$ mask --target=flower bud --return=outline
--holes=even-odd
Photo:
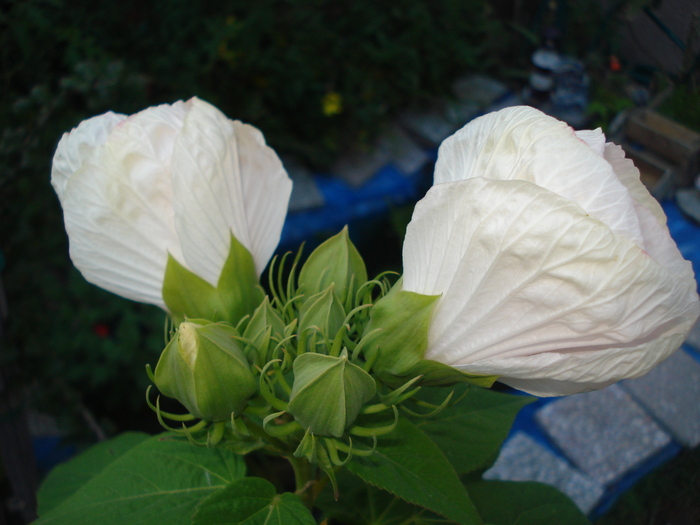
[[[367,274],[364,261],[348,236],[347,225],[341,232],[327,240],[315,249],[304,264],[299,275],[299,286],[307,296],[313,295],[327,289],[331,284],[335,284],[335,291],[341,303],[345,305],[348,295],[353,302],[358,289],[367,281]]]
[[[234,338],[237,334],[234,328],[228,325],[200,320],[190,320],[180,324],[176,333],[161,355],[155,371],[155,384],[165,396],[174,398],[181,402],[193,416],[210,421],[225,421],[230,419],[231,413],[238,413],[244,408],[246,401],[257,391],[257,383],[239,343]]]
[[[355,421],[363,405],[373,398],[377,390],[375,383],[370,375],[361,368],[349,362],[346,350],[338,357],[306,352],[296,358],[293,365],[294,379],[288,410],[301,425],[315,435],[341,437],[346,429]]]
[[[300,311],[299,316],[299,332],[300,334],[310,327],[316,327],[331,341],[343,324],[346,314],[342,304],[334,291],[336,286],[332,283],[326,290],[311,297],[305,302]]]
[[[267,359],[267,352],[269,348],[271,336],[280,341],[284,336],[285,326],[283,321],[278,314],[272,307],[266,295],[263,302],[258,306],[248,324],[243,334],[244,339],[252,342],[257,350],[259,359],[258,364],[262,367]]]

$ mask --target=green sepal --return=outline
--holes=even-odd
[[[309,298],[303,305],[299,313],[299,333],[302,334],[308,329],[312,327],[317,327],[323,335],[331,341],[334,339],[335,335],[342,326],[346,316],[345,310],[339,299],[335,293],[335,285],[331,284],[327,289]]]
[[[371,310],[369,321],[365,327],[364,334],[369,334],[369,344],[365,351],[368,361],[374,361],[373,371],[380,375],[403,376],[423,359],[428,343],[428,332],[433,309],[440,295],[430,296],[401,290],[402,280],[399,280],[385,297],[379,300]]]
[[[364,330],[370,341],[366,350],[367,360],[373,363],[372,370],[387,385],[396,387],[418,376],[422,376],[417,384],[423,386],[448,386],[460,383],[468,383],[489,388],[499,376],[480,376],[463,372],[446,364],[424,358],[428,343],[428,333],[433,310],[440,295],[432,296],[401,290],[402,280],[399,280],[385,297],[378,301],[371,311],[369,321]],[[369,333],[378,329],[373,335]]]
[[[359,288],[367,282],[367,273],[364,261],[356,248],[349,238],[347,225],[341,232],[325,241],[313,251],[300,271],[298,282],[300,290],[309,297],[327,289],[331,284],[335,284],[335,289],[341,303],[345,304],[349,294],[352,303]]]
[[[231,234],[230,249],[216,287],[212,285],[186,268],[169,254],[164,279],[162,291],[164,301],[175,324],[182,322],[185,318],[198,318],[216,321],[226,321],[234,325],[243,317],[252,313],[262,300],[264,295],[260,287],[254,261],[250,252]]]
[[[229,421],[232,413],[241,413],[248,399],[257,391],[257,381],[241,348],[241,344],[235,339],[238,335],[235,329],[228,325],[201,320],[193,320],[182,323],[162,354],[156,367],[154,374],[156,385],[165,396],[177,399],[196,417],[210,421]]]
[[[482,387],[489,388],[501,376],[485,376],[466,373],[449,365],[437,361],[425,359],[422,359],[402,375],[400,383],[402,384],[406,380],[421,375],[421,379],[416,383],[422,386],[450,386],[461,383],[467,383]]]
[[[376,384],[370,375],[359,367],[349,362],[346,350],[339,357],[310,353],[306,353],[297,357],[293,363],[294,379],[288,410],[303,427],[315,435],[341,437],[346,429],[354,422],[364,404],[373,398],[376,392]]]

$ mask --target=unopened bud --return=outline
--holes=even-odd
[[[299,333],[303,333],[306,330],[312,327],[317,327],[328,339],[332,340],[337,332],[342,327],[346,314],[342,304],[334,291],[336,286],[331,285],[324,291],[311,297],[305,302],[300,311],[299,318]]]
[[[244,407],[247,401],[257,391],[257,383],[239,343],[234,337],[238,335],[235,329],[229,325],[200,320],[191,320],[181,323],[176,333],[161,355],[155,371],[155,384],[165,396],[174,398],[181,402],[193,416],[210,421],[228,421],[232,413],[239,413]]]
[[[349,238],[347,226],[341,232],[327,240],[315,249],[304,264],[299,276],[299,286],[306,295],[314,295],[327,289],[331,284],[335,284],[335,291],[341,303],[345,304],[349,295],[351,304],[358,290],[367,280],[367,274],[364,261]]]
[[[363,405],[373,398],[376,392],[376,385],[371,376],[360,367],[349,362],[346,350],[338,357],[306,352],[296,358],[293,365],[294,379],[288,410],[301,425],[311,433],[315,435],[341,437],[346,429],[355,421]]]

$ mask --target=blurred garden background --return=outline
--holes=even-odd
[[[632,109],[650,106],[694,133],[700,132],[699,60],[700,5],[692,0],[497,0],[355,0],[349,3],[332,0],[169,0],[102,2],[83,0],[1,0],[0,5],[0,331],[0,415],[5,433],[29,409],[35,421],[59,429],[64,440],[36,450],[40,475],[64,454],[124,430],[161,430],[143,395],[149,382],[143,365],[154,365],[163,347],[164,313],[154,307],[133,303],[88,284],[71,265],[60,206],[49,182],[52,154],[61,135],[88,117],[108,111],[130,114],[154,105],[197,96],[216,105],[230,117],[256,125],[289,167],[337,193],[363,191],[371,181],[339,177],[344,158],[371,159],[378,140],[398,125],[428,155],[406,179],[407,189],[400,199],[380,198],[384,205],[360,209],[351,232],[373,275],[384,269],[400,270],[401,240],[414,203],[429,186],[436,146],[419,130],[412,115],[432,115],[434,128],[448,111],[458,111],[466,105],[455,86],[465,79],[481,79],[478,86],[494,86],[492,103],[505,96],[557,110],[557,102],[532,76],[552,74],[532,59],[536,50],[550,50],[570,61],[574,70],[569,105],[560,110],[577,126],[615,132]],[[700,523],[700,460],[697,447],[638,485],[602,523]],[[284,248],[295,248],[301,239],[314,243],[325,232],[312,203],[300,203],[292,214],[303,218],[295,234],[289,233]],[[0,523],[22,523],[21,501],[6,471],[0,471]],[[662,197],[673,197],[674,190],[693,181],[683,173],[665,185],[662,172],[650,183]],[[677,521],[668,521],[668,509],[686,508]]]

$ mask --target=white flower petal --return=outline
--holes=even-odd
[[[404,289],[424,294],[443,294],[432,317],[427,357],[476,373],[497,373],[517,380],[546,378],[549,383],[562,384],[563,394],[577,388],[614,381],[625,366],[636,374],[643,373],[675,349],[698,315],[698,300],[689,264],[681,259],[672,266],[685,268],[682,278],[652,259],[646,252],[567,199],[526,181],[474,179],[435,185],[417,205],[404,243]],[[553,363],[548,372],[543,372],[542,363]],[[654,341],[671,341],[656,347]]]
[[[78,126],[69,133],[65,133],[59,143],[53,159],[51,177],[51,182],[59,198],[62,202],[65,187],[72,174],[80,169],[85,159],[90,157],[94,148],[105,143],[109,132],[128,116],[109,112],[81,122]]]
[[[603,157],[606,143],[605,142],[605,136],[603,133],[601,128],[597,128],[594,130],[579,130],[574,132],[577,138],[578,138],[587,144],[598,156]]]
[[[693,322],[679,324],[674,333],[646,342],[634,347],[609,348],[604,351],[596,351],[576,353],[562,353],[550,352],[529,356],[500,359],[494,358],[456,367],[473,373],[489,375],[495,373],[504,374],[500,381],[514,388],[542,397],[569,395],[603,388],[622,379],[634,378],[642,375],[672,354],[683,342]]]
[[[89,129],[66,135],[58,149],[59,160],[56,168],[61,175],[57,179],[63,207],[66,226],[70,241],[70,254],[74,263],[88,281],[130,299],[155,304],[165,309],[161,292],[168,251],[181,262],[182,256],[174,226],[172,207],[172,191],[169,174],[173,143],[185,110],[181,104],[155,107],[119,121],[109,129],[109,134],[92,141],[85,138]]]
[[[640,173],[631,159],[626,158],[624,151],[621,146],[611,143],[606,143],[604,151],[604,158],[611,166],[620,181],[627,189],[632,197],[636,202],[649,210],[661,225],[665,225],[667,220],[662,208],[658,202],[649,192],[640,180]]]
[[[273,150],[266,146],[261,133],[251,126],[229,120],[218,109],[194,97],[175,146],[172,164],[172,178],[174,197],[175,225],[181,241],[184,258],[191,270],[212,284],[216,285],[229,250],[231,232],[252,253],[258,273],[262,272],[278,242],[286,213],[292,184]]]
[[[682,257],[666,226],[666,217],[660,205],[641,182],[639,171],[630,159],[626,158],[621,147],[608,142],[605,147],[604,158],[611,166],[619,179],[625,186],[633,200],[633,206],[638,219],[643,238],[642,248],[658,263],[682,280],[694,279],[692,268]]]
[[[483,177],[499,180],[527,180],[575,202],[591,215],[608,225],[616,233],[624,236],[643,247],[643,238],[633,201],[607,161],[597,152],[600,137],[594,138],[595,132],[583,135],[588,143],[574,133],[568,125],[525,105],[506,109],[477,118],[445,141],[440,147],[435,172],[435,184],[475,177]]]

